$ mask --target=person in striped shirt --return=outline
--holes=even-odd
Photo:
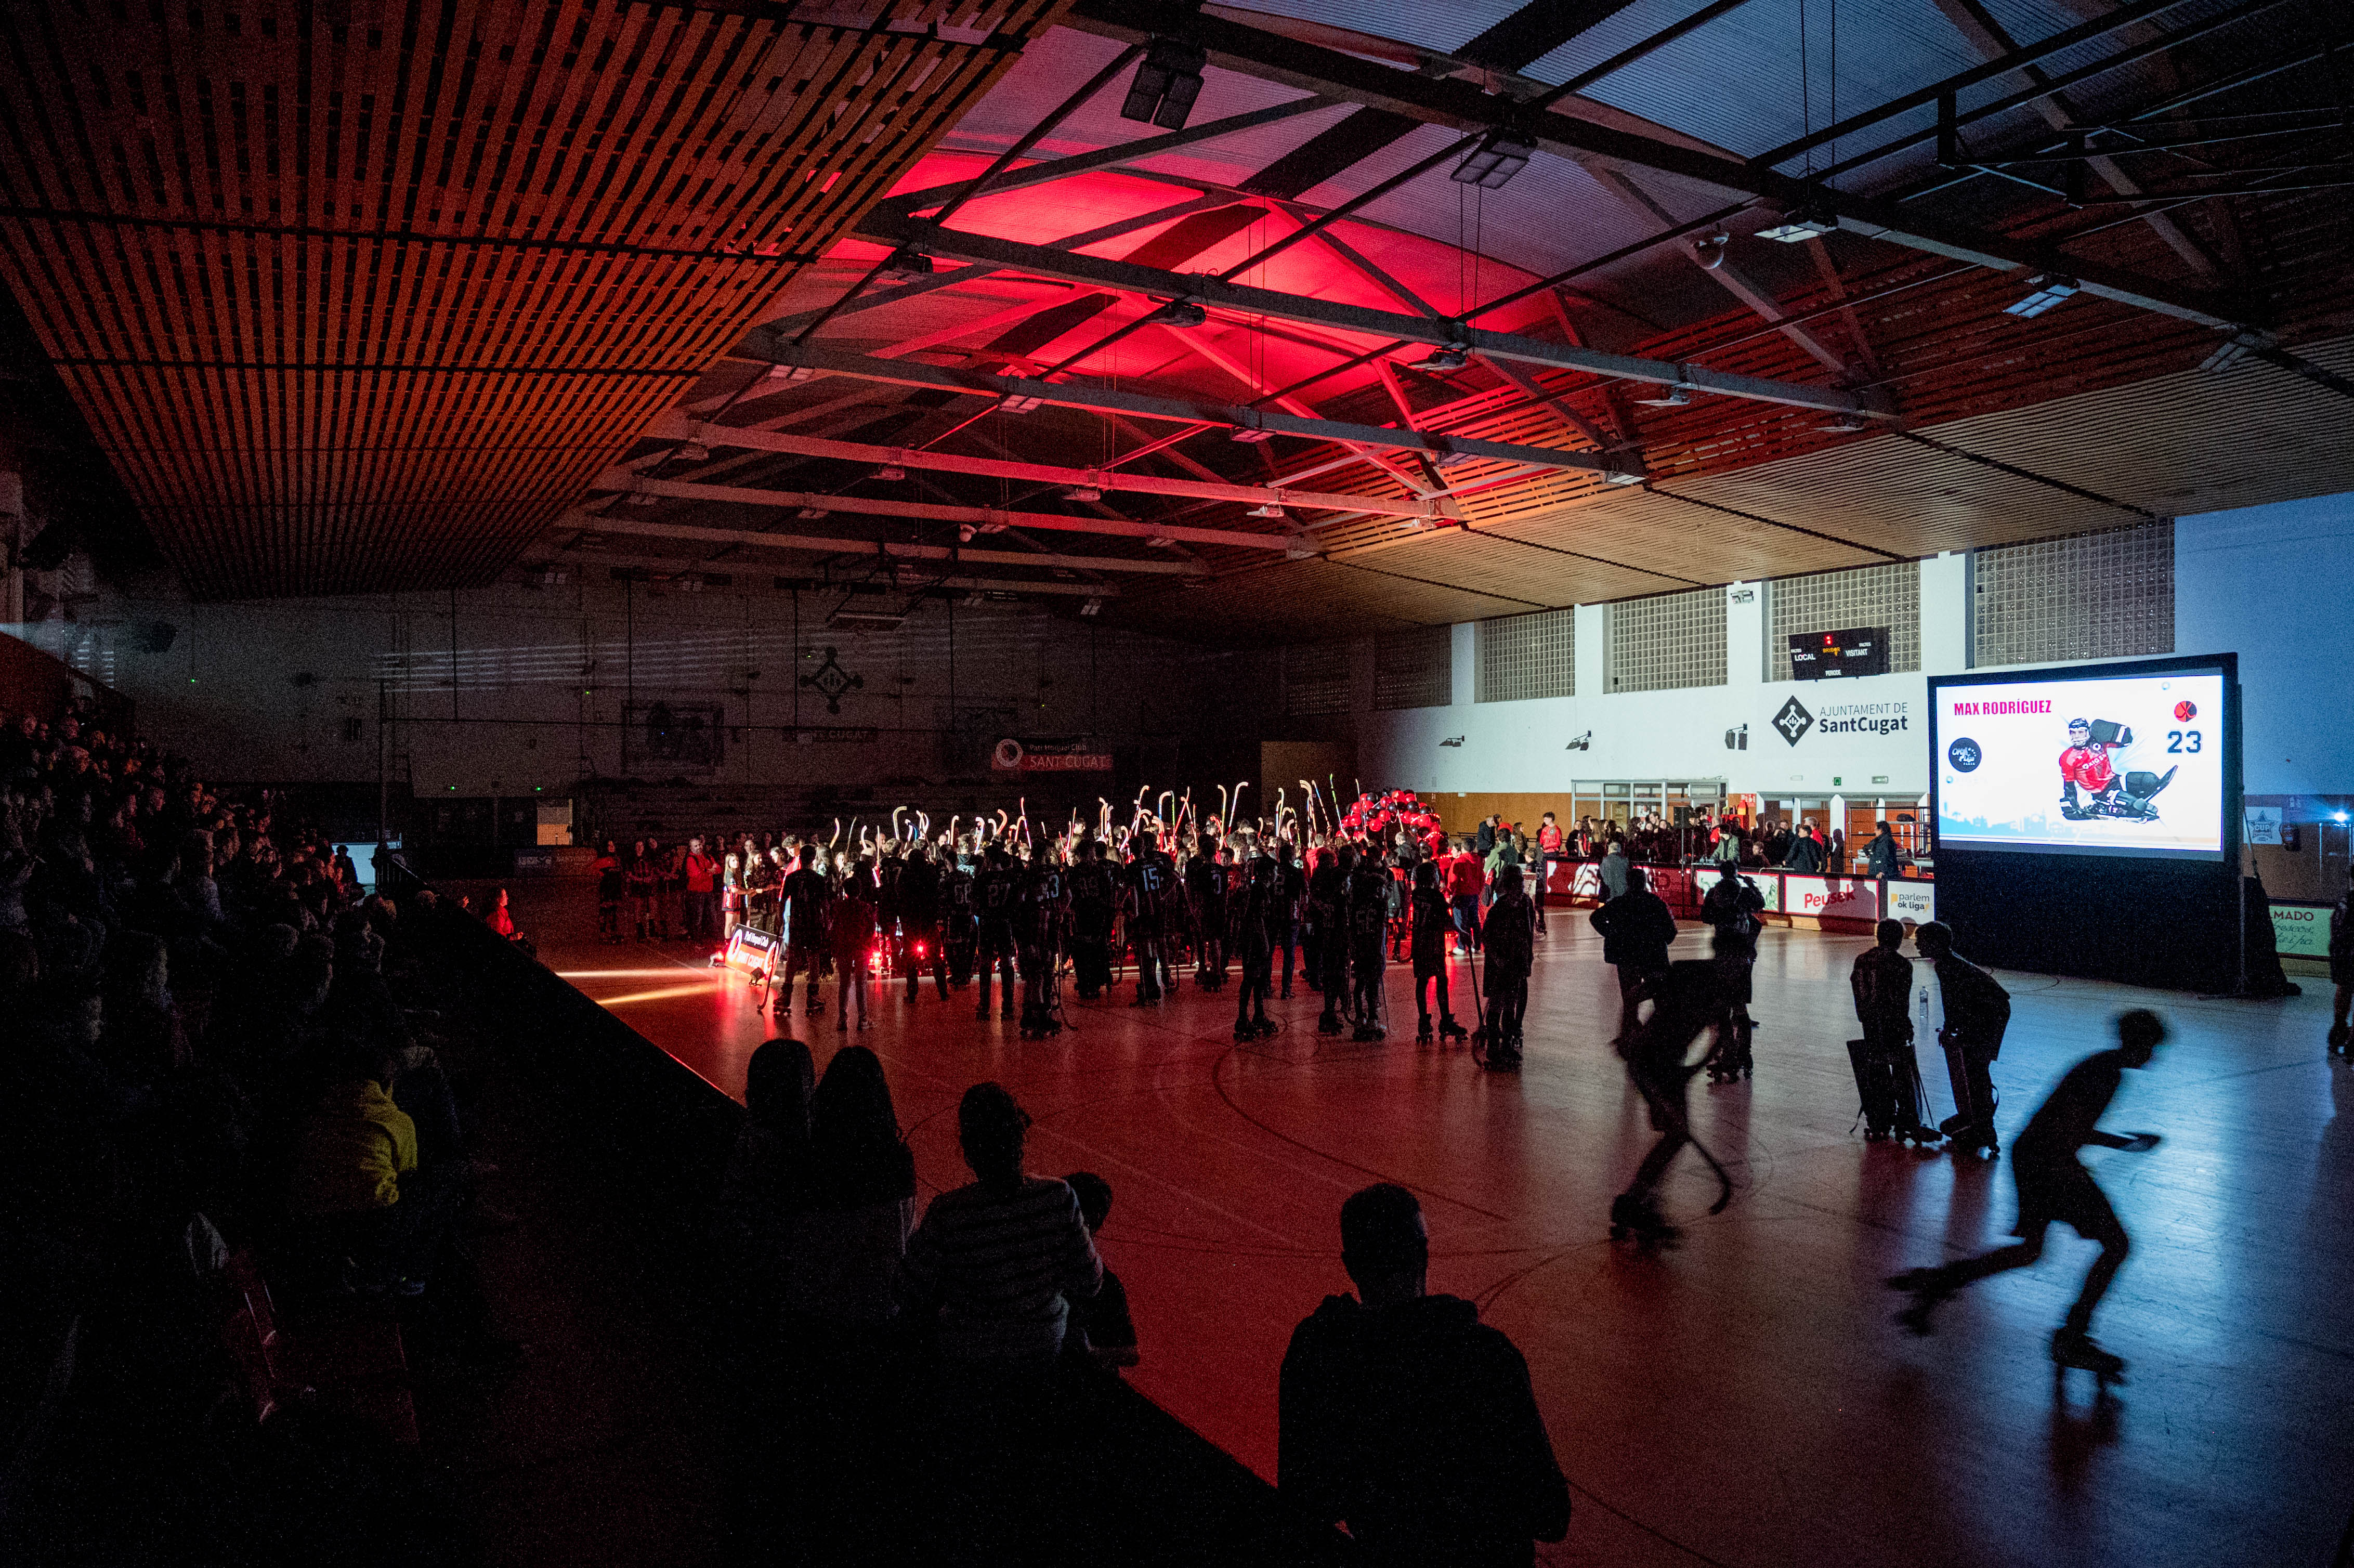
[[[938,1314],[942,1352],[952,1361],[997,1366],[1051,1365],[1060,1353],[1071,1300],[1092,1298],[1101,1285],[1103,1270],[1072,1189],[1063,1181],[1023,1174],[1024,1135],[1031,1120],[1003,1086],[982,1082],[965,1092],[959,1112],[960,1146],[975,1181],[933,1200],[907,1245],[901,1277],[903,1308],[923,1319]]]

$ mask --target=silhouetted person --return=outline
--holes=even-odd
[[[1689,1046],[1703,1031],[1723,1024],[1725,968],[1712,959],[1679,961],[1669,966],[1651,985],[1656,1006],[1650,1017],[1632,1031],[1624,1049],[1630,1081],[1646,1103],[1651,1127],[1661,1135],[1639,1165],[1628,1188],[1613,1201],[1610,1218],[1614,1235],[1628,1232],[1647,1242],[1673,1239],[1679,1233],[1660,1216],[1656,1193],[1676,1155],[1692,1142],[1689,1116],[1689,1083],[1701,1065],[1685,1060]]]
[[[1670,965],[1668,949],[1678,935],[1674,916],[1663,900],[1649,890],[1647,877],[1641,867],[1629,865],[1625,869],[1625,890],[1591,914],[1591,926],[1605,938],[1604,959],[1617,969],[1622,1005],[1617,1044],[1623,1045],[1635,1033],[1639,1005],[1664,975]]]
[[[2011,1010],[2007,991],[1988,974],[1954,954],[1952,928],[1934,920],[1918,927],[1915,947],[1932,962],[1940,982],[1945,1021],[1939,1038],[1946,1054],[1956,1114],[1939,1125],[1958,1150],[1982,1149],[1991,1155],[1999,1149],[1993,1119],[1998,1103],[1989,1067],[1998,1057]]]
[[[1410,952],[1418,1017],[1417,1041],[1428,1042],[1435,1037],[1429,1004],[1434,994],[1438,1014],[1437,1034],[1441,1039],[1464,1037],[1465,1032],[1452,1014],[1446,964],[1448,931],[1452,929],[1451,912],[1440,885],[1437,863],[1426,861],[1415,866],[1413,891],[1410,897],[1411,926]]]
[[[2018,1243],[1987,1254],[1935,1267],[1909,1270],[1889,1279],[1891,1287],[1912,1292],[1914,1300],[1897,1319],[1920,1335],[1929,1333],[1935,1306],[1962,1287],[1996,1273],[2031,1266],[2041,1258],[2049,1225],[2062,1222],[2101,1246],[2076,1300],[2051,1340],[2051,1355],[2060,1364],[2094,1370],[2106,1379],[2121,1375],[2125,1362],[2095,1344],[2089,1336],[2091,1318],[2128,1254],[2129,1238],[2102,1191],[2075,1156],[2087,1144],[2132,1152],[2145,1152],[2159,1142],[2155,1133],[2123,1135],[2103,1131],[2096,1125],[2120,1085],[2123,1069],[2147,1067],[2168,1030],[2152,1012],[2136,1009],[2116,1019],[2119,1046],[2093,1054],[2072,1067],[2013,1145],[2013,1174],[2019,1195]]]
[[[2331,913],[2327,948],[2330,976],[2333,984],[2332,1022],[2327,1039],[2331,1053],[2354,1056],[2354,1026],[2349,1026],[2349,1006],[2354,1006],[2354,889],[2339,898]]]
[[[1722,975],[1723,1012],[1717,1049],[1712,1054],[1709,1068],[1714,1082],[1728,1082],[1753,1072],[1754,1022],[1747,1012],[1765,903],[1763,895],[1753,881],[1728,867],[1702,899],[1699,917],[1712,927],[1714,938],[1712,950]]]
[[[1230,918],[1228,948],[1239,961],[1241,979],[1234,1035],[1237,1041],[1247,1041],[1275,1033],[1277,1026],[1267,1017],[1266,1005],[1272,986],[1274,952],[1278,938],[1278,927],[1281,918],[1279,867],[1274,859],[1257,858],[1250,863],[1248,886],[1238,895],[1230,895],[1225,901]]]
[[[1497,871],[1497,895],[1483,924],[1483,939],[1488,959],[1480,1064],[1489,1071],[1518,1071],[1522,1060],[1522,1024],[1533,958],[1534,910],[1522,890],[1521,871],[1517,865],[1504,865]]]
[[[1322,1521],[1345,1521],[1367,1563],[1418,1568],[1496,1568],[1533,1563],[1533,1542],[1563,1540],[1571,1516],[1568,1490],[1535,1404],[1525,1361],[1502,1332],[1480,1323],[1472,1302],[1426,1292],[1428,1239],[1419,1203],[1405,1189],[1384,1182],[1354,1193],[1341,1209],[1342,1261],[1358,1294],[1331,1296],[1296,1329],[1282,1366],[1279,1389],[1278,1484],[1283,1494]]]
[[[1912,1006],[1914,975],[1913,963],[1899,951],[1904,933],[1901,922],[1885,918],[1875,925],[1875,946],[1858,955],[1851,968],[1850,987],[1863,1040],[1850,1046],[1868,1139],[1895,1137],[1918,1143],[1933,1140],[1937,1135],[1925,1124],[1925,1094],[1914,1053]]]

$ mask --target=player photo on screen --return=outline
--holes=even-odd
[[[2221,854],[2224,790],[2223,679],[2219,673],[2194,673],[2074,680],[2053,678],[1941,687],[1934,704],[1938,833],[1942,847],[2070,851],[2110,853]]]

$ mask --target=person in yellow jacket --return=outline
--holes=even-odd
[[[463,1198],[462,1171],[449,1162],[420,1166],[417,1124],[395,1102],[387,1086],[394,1075],[393,1059],[359,1058],[320,1095],[302,1126],[291,1174],[289,1207],[296,1218],[315,1223],[328,1242],[351,1256],[363,1288],[394,1287],[410,1295],[420,1291],[450,1234]]]

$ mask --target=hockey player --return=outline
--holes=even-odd
[[[1522,1062],[1522,1026],[1533,956],[1534,910],[1523,889],[1520,866],[1508,864],[1499,867],[1494,886],[1497,893],[1481,927],[1481,940],[1487,955],[1486,1009],[1483,1021],[1481,1065],[1490,1071],[1518,1071]]]
[[[1138,988],[1133,1006],[1160,1001],[1169,980],[1164,945],[1174,902],[1180,897],[1174,864],[1160,848],[1156,833],[1149,831],[1138,833],[1133,841],[1135,853],[1127,870],[1128,927],[1138,967]]]
[[[1369,853],[1358,859],[1347,884],[1347,946],[1352,981],[1352,1012],[1354,1023],[1353,1039],[1360,1042],[1380,1041],[1385,1036],[1383,980],[1389,913],[1389,891],[1392,880],[1379,859]]]
[[[1426,861],[1415,867],[1415,882],[1411,898],[1411,956],[1418,1019],[1417,1042],[1428,1043],[1435,1037],[1426,986],[1434,990],[1438,1013],[1437,1038],[1463,1039],[1467,1033],[1452,1015],[1446,966],[1448,937],[1453,928],[1451,910],[1440,887],[1437,863]]]
[[[2031,1266],[2040,1259],[2050,1225],[2062,1222],[2101,1246],[2076,1300],[2050,1340],[2050,1354],[2056,1364],[2094,1371],[2104,1383],[2122,1380],[2125,1362],[2089,1337],[2091,1318],[2127,1255],[2130,1239],[2105,1197],[2076,1156],[2087,1143],[2129,1152],[2146,1152],[2160,1141],[2155,1133],[2123,1135],[2103,1131],[2096,1125],[2121,1084],[2122,1070],[2147,1068],[2168,1031],[2155,1012],[2137,1009],[2117,1018],[2118,1046],[2091,1055],[2072,1067],[2020,1134],[2014,1148],[2013,1172],[2020,1202],[2015,1244],[1976,1257],[1895,1275],[1886,1283],[1914,1297],[1896,1319],[1919,1335],[1932,1332],[1932,1315],[1939,1304],[1962,1287],[1996,1273]]]
[[[1242,977],[1235,1028],[1235,1040],[1246,1041],[1275,1033],[1276,1027],[1268,1019],[1265,1008],[1271,984],[1273,958],[1280,895],[1276,861],[1261,858],[1250,864],[1251,881],[1243,892],[1228,898],[1232,918],[1228,935],[1232,948],[1240,964]]]
[[[1331,851],[1310,876],[1308,901],[1313,939],[1312,979],[1325,1001],[1318,1023],[1320,1034],[1338,1034],[1341,1031],[1340,1011],[1347,988],[1349,948],[1347,934],[1348,882],[1354,864],[1354,851],[1344,845]]]
[[[1998,1057],[2011,1010],[2007,991],[1986,971],[1960,959],[1953,950],[1954,934],[1943,922],[1931,921],[1918,927],[1915,939],[1920,953],[1931,960],[1940,983],[1946,1021],[1939,1038],[1946,1054],[1956,1114],[1939,1125],[1957,1152],[1982,1150],[1990,1156],[1999,1152],[1993,1118],[1999,1102],[1990,1078],[1990,1065]]]
[[[1676,1155],[1688,1144],[1699,1150],[1718,1176],[1722,1193],[1712,1213],[1722,1211],[1731,1195],[1731,1184],[1719,1165],[1692,1138],[1688,1114],[1689,1082],[1701,1065],[1686,1063],[1686,1053],[1692,1041],[1722,1019],[1724,1006],[1720,991],[1723,971],[1712,959],[1673,961],[1653,988],[1656,1004],[1650,1016],[1636,1029],[1624,1050],[1630,1081],[1645,1101],[1659,1140],[1642,1160],[1628,1190],[1614,1199],[1609,1218],[1613,1238],[1631,1234],[1646,1245],[1673,1239],[1681,1233],[1661,1217],[1655,1194]]]
[[[930,846],[918,841],[908,849],[897,882],[898,917],[904,953],[907,1001],[915,1001],[926,967],[933,973],[939,996],[945,1001],[949,991],[947,954],[940,934],[941,877]]]
[[[822,863],[822,851],[813,845],[803,847],[796,869],[783,880],[780,896],[783,921],[784,954],[782,982],[775,1007],[779,1017],[789,1012],[795,973],[805,968],[809,975],[805,1016],[813,1019],[822,1015],[823,1004],[819,991],[820,968],[825,950],[824,914],[832,891]]]
[[[1300,930],[1308,884],[1307,874],[1296,861],[1293,845],[1288,839],[1279,839],[1275,845],[1276,871],[1277,928],[1282,951],[1280,998],[1288,1000],[1291,997],[1296,959],[1299,956]]]
[[[1204,835],[1186,863],[1184,876],[1192,928],[1194,934],[1197,985],[1203,991],[1223,989],[1227,969],[1225,947],[1226,926],[1225,852],[1215,838]]]
[[[2116,784],[2115,768],[2109,758],[2110,746],[2094,741],[2090,723],[2082,717],[2070,720],[2068,726],[2069,746],[2060,756],[2059,766],[2062,781],[2062,815],[2073,821],[2094,814],[2078,797],[2080,786],[2096,804],[2115,790]]]
[[[1754,1022],[1746,1010],[1752,994],[1751,981],[1765,902],[1761,890],[1749,879],[1729,871],[1712,885],[1701,905],[1700,917],[1714,930],[1713,950],[1723,971],[1723,1001],[1727,1012],[1709,1068],[1712,1082],[1724,1083],[1753,1072]]]
[[[985,853],[983,868],[974,881],[974,902],[979,983],[975,1019],[988,1018],[992,978],[1002,979],[1001,1016],[1013,1019],[1017,1012],[1014,920],[1023,885],[1003,843],[992,843]]]
[[[846,1032],[850,1026],[850,1012],[854,1001],[858,1015],[857,1029],[868,1029],[867,1001],[871,956],[879,934],[875,912],[875,888],[866,862],[862,855],[854,864],[828,911],[829,942],[838,978],[837,1032]]]
[[[1090,1000],[1109,989],[1111,983],[1109,952],[1116,890],[1101,842],[1087,838],[1074,847],[1074,861],[1066,881],[1070,901],[1069,941],[1074,962],[1076,986],[1081,1000]]]
[[[1850,970],[1851,991],[1863,1038],[1849,1045],[1869,1140],[1895,1137],[1919,1145],[1935,1141],[1941,1136],[1925,1123],[1925,1099],[1914,1053],[1912,1009],[1914,965],[1899,951],[1904,932],[1901,922],[1884,918],[1875,927],[1875,946],[1858,955]]]
[[[1061,1031],[1055,992],[1061,957],[1066,907],[1064,869],[1049,856],[1042,853],[1032,862],[1023,879],[1016,918],[1016,939],[1023,988],[1021,1033],[1024,1038],[1044,1038]]]
[[[973,860],[965,843],[960,840],[944,866],[941,874],[942,947],[947,958],[950,985],[960,990],[971,978],[977,942],[974,895],[976,878]]]

